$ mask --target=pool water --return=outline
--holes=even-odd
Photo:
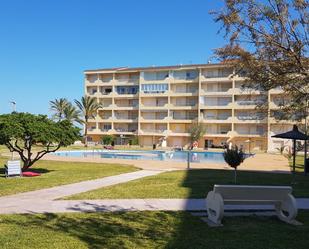
[[[53,153],[58,156],[70,157],[97,158],[111,158],[120,159],[143,160],[154,160],[161,161],[182,162],[186,162],[188,159],[188,151],[130,151],[108,150],[96,150],[90,151],[85,150],[83,151],[61,151]],[[224,163],[223,152],[199,152],[191,151],[189,157],[191,162],[202,163]]]

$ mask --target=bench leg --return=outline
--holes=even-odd
[[[298,211],[297,208],[297,204],[295,198],[291,195],[289,194],[285,200],[280,203],[276,204],[275,207],[278,218],[283,221],[290,224],[293,224],[298,225],[295,223],[298,223],[295,219],[297,215]]]
[[[206,201],[208,217],[209,220],[214,223],[218,225],[221,225],[221,221],[223,217],[224,213],[224,204],[223,199],[221,195],[212,191],[210,191],[207,196]]]

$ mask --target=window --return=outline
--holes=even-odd
[[[197,71],[187,71],[186,74],[186,79],[195,79],[197,76]]]
[[[103,127],[104,130],[110,130],[111,128],[111,124],[104,124]]]
[[[163,93],[168,90],[168,84],[142,84],[142,91],[145,93]]]
[[[136,94],[138,91],[138,87],[134,86],[127,87],[123,86],[117,86],[116,90],[118,94]]]

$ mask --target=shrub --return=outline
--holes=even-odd
[[[230,149],[228,147],[224,152],[223,156],[225,161],[230,167],[234,168],[234,179],[236,185],[237,171],[237,167],[244,161],[245,157],[245,153],[240,149],[239,150],[237,146],[234,147]]]
[[[139,141],[137,136],[133,137],[130,141],[129,139],[129,144],[132,145],[139,145]]]
[[[104,145],[111,145],[114,141],[115,137],[114,139],[114,136],[110,135],[106,135],[102,136],[101,140]]]

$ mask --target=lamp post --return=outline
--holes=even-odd
[[[122,146],[123,135],[122,133],[120,136],[120,143]]]
[[[14,101],[10,101],[10,102],[12,105],[12,109],[13,111],[11,112],[16,112],[16,102]]]
[[[16,112],[16,102],[14,101],[10,101],[10,102],[12,105],[12,112]],[[11,161],[12,160],[14,160],[14,151],[12,151]]]
[[[308,132],[307,131],[308,127],[307,122],[307,117],[309,113],[308,110],[309,103],[308,96],[306,100],[305,115],[305,127],[304,131],[307,136],[308,136]],[[304,143],[304,173],[306,176],[308,172],[307,171],[306,163],[307,161],[307,140],[305,140]]]

